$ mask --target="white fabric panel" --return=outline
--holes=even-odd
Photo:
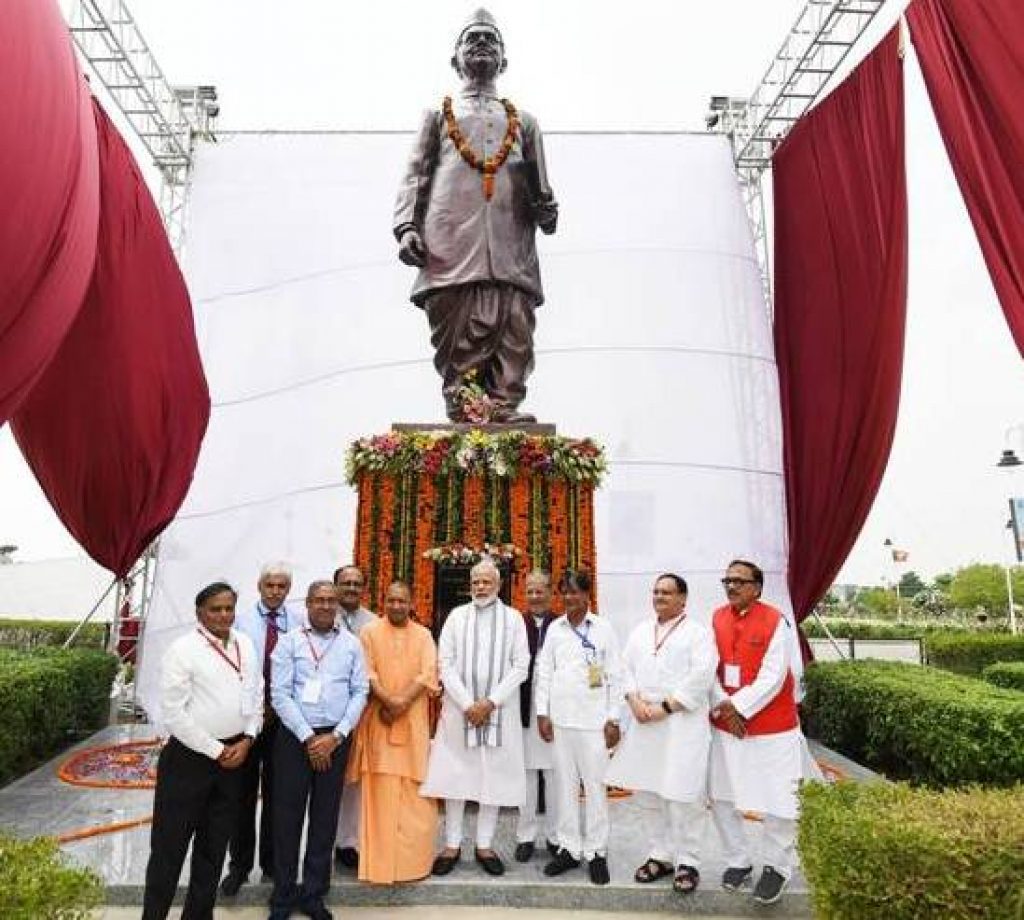
[[[666,569],[681,572],[691,584],[691,610],[703,617],[724,600],[717,580],[731,557],[759,560],[768,575],[765,598],[789,609],[784,587],[785,535],[777,376],[758,270],[727,142],[720,136],[673,134],[552,134],[545,139],[552,181],[562,209],[557,235],[539,239],[547,303],[538,312],[538,363],[524,407],[570,436],[593,436],[605,445],[612,466],[596,503],[600,606],[623,636],[648,611],[652,576]],[[343,453],[352,438],[388,430],[392,422],[444,420],[425,317],[407,301],[414,273],[398,263],[390,226],[393,197],[412,138],[408,133],[231,135],[200,149],[191,198],[186,264],[215,409],[192,489],[180,515],[163,538],[140,675],[142,698],[151,703],[165,645],[193,621],[192,597],[207,581],[227,577],[251,603],[260,563],[285,558],[296,566],[294,595],[352,555],[356,493],[344,484]]]

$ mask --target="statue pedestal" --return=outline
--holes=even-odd
[[[532,434],[522,426],[454,427],[396,426],[391,433],[360,439],[349,449],[347,478],[358,490],[354,560],[366,576],[369,606],[382,611],[387,587],[396,578],[411,584],[416,619],[437,633],[448,611],[468,597],[468,569],[483,555],[490,555],[503,571],[503,597],[521,610],[525,604],[525,576],[534,568],[550,573],[555,581],[566,568],[585,567],[596,575],[593,494],[606,467],[602,450],[590,440]]]

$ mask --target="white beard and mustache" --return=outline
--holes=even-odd
[[[477,610],[483,610],[493,605],[497,601],[498,593],[496,592],[484,598],[480,598],[472,597],[472,603]]]

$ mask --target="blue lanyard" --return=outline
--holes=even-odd
[[[573,632],[580,640],[584,651],[591,653],[586,656],[589,660],[596,657],[597,649],[589,638],[590,621],[585,621],[585,629],[582,633],[570,622],[566,620],[567,624]]]

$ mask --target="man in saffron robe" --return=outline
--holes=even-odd
[[[359,842],[359,880],[384,884],[421,879],[431,872],[438,809],[434,800],[419,796],[419,787],[426,773],[430,740],[428,698],[438,689],[436,651],[430,631],[411,620],[411,591],[406,584],[397,580],[389,587],[385,602],[385,615],[364,627],[360,635],[371,689],[370,700],[355,735],[348,765],[347,781],[362,783]]]

